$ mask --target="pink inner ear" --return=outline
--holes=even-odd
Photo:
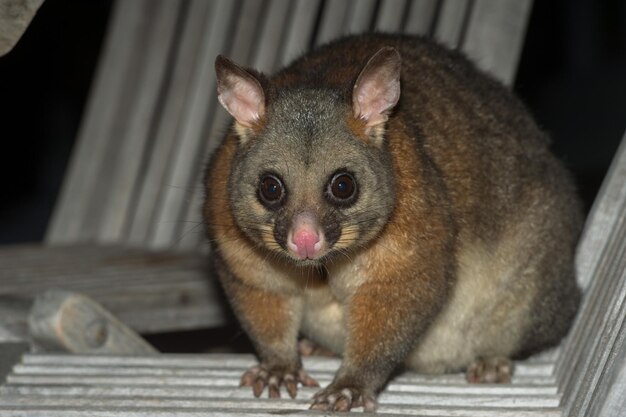
[[[264,110],[264,97],[258,85],[246,79],[232,76],[229,83],[229,87],[220,92],[218,96],[219,101],[232,116],[241,124],[249,128],[262,117]]]
[[[353,94],[353,111],[356,118],[360,118],[366,122],[366,127],[371,127],[384,123],[387,119],[387,114],[398,102],[400,95],[400,85],[401,59],[399,54],[394,48],[386,47],[378,51],[367,63],[355,83]]]
[[[264,114],[264,94],[260,85],[254,80],[236,73],[231,73],[218,82],[218,99],[224,108],[234,117],[237,122],[246,127],[250,127],[260,119]]]
[[[374,78],[364,80],[356,87],[355,96],[355,108],[355,116],[366,121],[366,126],[369,127],[377,125],[386,121],[387,117],[386,115],[389,110],[394,107],[399,98],[400,92],[400,86],[399,79],[391,79],[383,80]]]

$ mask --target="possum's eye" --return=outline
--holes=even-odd
[[[285,192],[282,181],[276,176],[271,174],[265,174],[260,179],[258,192],[260,201],[267,207],[273,209],[279,206],[284,198]]]
[[[357,192],[357,186],[356,181],[350,173],[344,172],[339,172],[334,174],[328,185],[327,197],[331,203],[341,206],[346,206],[351,204],[356,200]]]

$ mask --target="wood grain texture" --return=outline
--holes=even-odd
[[[0,416],[18,412],[28,416],[46,415],[82,415],[137,416],[160,415],[208,415],[240,416],[245,415],[320,415],[307,409],[315,389],[303,388],[296,399],[271,400],[266,398],[253,399],[248,389],[238,387],[240,373],[256,362],[250,355],[162,355],[151,357],[132,357],[28,354],[14,367],[7,384],[0,387]],[[544,373],[546,362],[521,364],[511,385],[466,385],[463,375],[456,374],[431,377],[407,372],[394,378],[380,397],[379,415],[464,416],[560,416],[558,405],[559,397],[549,376]],[[323,385],[328,384],[339,365],[339,359],[311,357],[304,359],[304,368]]]
[[[133,329],[142,332],[157,332],[223,325],[226,321],[226,314],[217,288],[208,271],[206,258],[196,253],[173,253],[165,251],[148,251],[123,247],[86,245],[45,247],[34,245],[4,246],[0,254],[0,311],[15,310],[16,305],[3,303],[2,297],[31,297],[45,289],[59,288],[80,292],[92,297]],[[11,326],[17,328],[26,326],[23,312],[14,317]],[[8,317],[3,316],[1,323]]]
[[[556,364],[556,376],[563,395],[563,402],[566,415],[578,416],[589,415],[599,415],[600,411],[610,416],[619,416],[622,411],[615,413],[612,405],[604,405],[607,398],[613,405],[621,402],[626,394],[619,390],[623,379],[624,359],[626,352],[626,195],[624,188],[626,177],[626,138],[622,141],[589,216],[579,247],[577,261],[579,281],[586,290],[585,300]]]

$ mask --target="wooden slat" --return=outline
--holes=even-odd
[[[239,388],[239,378],[243,371],[256,362],[252,355],[161,355],[149,357],[129,357],[35,354],[27,354],[14,368],[5,385],[0,388],[0,415],[18,411],[33,415],[44,410],[95,413],[105,409],[114,414],[142,415],[176,409],[178,413],[205,412],[212,415],[240,415],[254,409],[257,415],[279,414],[320,415],[306,410],[316,388],[301,388],[297,400],[285,398],[279,400],[255,399],[248,388]],[[545,365],[521,364],[511,385],[474,385],[466,383],[462,374],[433,376],[405,373],[393,379],[379,398],[379,415],[480,416],[533,416],[560,415],[558,411],[559,397],[553,382],[548,378],[544,384],[529,384],[524,382],[524,373],[537,374],[531,368]],[[340,363],[336,358],[306,357],[303,362],[304,368],[324,386],[330,382]]]
[[[589,288],[592,279],[601,262],[604,255],[603,251],[607,244],[607,237],[613,232],[616,223],[624,214],[622,205],[626,198],[626,159],[626,134],[622,140],[620,145],[607,172],[606,176],[591,209],[578,247],[576,260],[577,266],[577,277],[580,286],[585,289]]]
[[[158,215],[166,190],[172,186],[179,192],[181,204],[184,199],[185,190],[170,182],[171,168],[171,156],[180,145],[179,138],[189,110],[188,103],[193,90],[192,79],[199,60],[198,51],[201,46],[207,20],[214,11],[212,2],[198,1],[190,1],[186,9],[182,9],[180,18],[184,23],[180,24],[180,34],[176,35],[178,43],[170,58],[170,74],[168,81],[164,86],[162,97],[163,106],[159,118],[155,121],[154,138],[148,157],[146,171],[141,184],[137,191],[137,200],[133,212],[129,213],[130,222],[127,240],[130,244],[145,246],[160,225]]]
[[[557,363],[556,374],[564,396],[565,409],[569,415],[597,415],[604,401],[613,391],[612,383],[620,374],[626,354],[626,195],[624,191],[626,155],[626,139],[623,140],[592,210],[578,251],[578,273],[582,284],[588,286],[584,302]]]
[[[253,0],[244,0],[240,8],[237,13],[237,21],[234,30],[234,38],[229,50],[222,51],[236,62],[248,65],[252,61],[256,48],[258,48],[257,41],[262,21],[261,17],[265,6],[263,1]]]
[[[348,14],[349,18],[347,24],[346,23],[347,30],[344,34],[356,34],[365,32],[370,30],[376,8],[376,0],[351,0],[350,10]]]
[[[621,358],[617,359],[615,365],[614,379],[612,380],[612,384],[600,409],[597,415],[601,417],[618,417],[622,415],[626,409],[626,355],[623,348],[621,354]]]
[[[140,50],[141,61],[137,62],[128,74],[130,78],[123,92],[129,107],[120,109],[124,114],[118,114],[117,119],[126,121],[119,131],[109,131],[109,140],[114,143],[108,150],[108,162],[100,173],[100,189],[108,191],[103,201],[92,200],[92,205],[96,204],[104,212],[97,233],[99,242],[120,242],[127,234],[128,213],[132,208],[133,200],[141,185],[143,162],[150,147],[152,129],[159,103],[161,87],[164,81],[178,15],[179,5],[165,0],[159,0],[164,2],[162,7],[152,7],[146,10],[145,31],[146,37],[135,47]],[[128,95],[127,91],[132,89],[133,94]],[[125,101],[119,100],[117,106]]]
[[[405,0],[384,0],[380,2],[376,18],[375,27],[377,31],[393,33],[401,32],[408,2]]]
[[[316,20],[321,2],[320,0],[295,0],[292,5],[293,9],[286,35],[285,33],[286,42],[280,57],[279,65],[283,66],[287,65],[296,58],[302,55],[308,50],[314,34]]]
[[[160,252],[151,252],[119,248],[81,246],[74,246],[49,248],[33,246],[21,246],[12,249],[8,248],[4,252],[12,253],[21,261],[8,265],[0,261],[0,280],[3,284],[0,288],[0,304],[3,296],[32,296],[47,289],[60,288],[85,294],[92,297],[129,326],[141,332],[167,331],[176,329],[206,327],[225,324],[226,319],[216,284],[208,275],[205,256],[195,254]]]
[[[438,0],[414,0],[411,1],[405,26],[404,32],[408,34],[430,35],[434,27],[434,20],[436,16]]]
[[[464,29],[464,24],[467,18],[471,4],[471,0],[440,0],[439,11],[434,34],[434,38],[448,47],[454,49],[458,47],[462,39]]]
[[[350,1],[344,0],[326,0],[322,13],[320,24],[317,33],[315,43],[317,45],[321,45],[339,37],[343,34],[347,32],[346,23],[350,6]]]
[[[264,42],[259,42],[252,60],[248,64],[254,68],[264,72],[270,72],[276,69],[279,61],[281,48],[283,39],[283,29],[288,26],[289,18],[289,11],[291,3],[289,0],[268,0],[268,4],[265,11],[266,15],[258,36]]]
[[[512,85],[520,57],[520,53],[533,0],[474,0],[466,31],[463,38],[461,49],[483,69],[492,74],[507,85]]]
[[[86,197],[93,195],[104,161],[102,157],[110,144],[109,131],[117,125],[116,116],[118,117],[117,98],[124,94],[126,74],[136,61],[133,57],[136,52],[136,43],[142,28],[139,24],[146,4],[149,0],[129,2],[116,2],[111,17],[111,26],[104,44],[101,62],[96,73],[95,84],[87,104],[84,120],[80,129],[76,149],[72,154],[67,177],[64,183],[45,239],[51,243],[67,243],[94,238],[96,226],[87,223],[86,219],[91,216],[96,217],[98,213],[88,213],[91,199]]]
[[[204,153],[207,117],[217,105],[215,98],[211,91],[215,91],[214,64],[215,56],[224,49],[225,34],[233,19],[236,3],[230,0],[213,1],[215,9],[211,13],[202,36],[203,45],[197,53],[198,59],[190,86],[190,94],[186,102],[187,106],[184,115],[178,137],[178,143],[170,160],[171,168],[171,173],[168,179],[170,186],[166,188],[155,222],[156,229],[150,243],[152,247],[167,247],[180,237],[178,233],[185,211],[181,201],[185,202],[188,198],[188,194],[179,191],[195,187],[194,180],[204,158]]]
[[[149,136],[155,109],[159,106],[158,102],[160,87],[164,76],[179,6],[171,2],[166,2],[160,7],[144,7],[140,18],[135,24],[138,35],[131,42],[135,50],[129,58],[127,70],[122,76],[122,80],[116,101],[107,104],[115,106],[112,123],[104,127],[104,136],[101,140],[106,141],[106,146],[98,157],[101,163],[94,175],[93,187],[82,218],[73,219],[76,222],[83,221],[81,232],[85,238],[101,242],[117,242],[125,236],[129,210],[133,201],[141,175],[142,161],[149,143]],[[127,94],[130,89],[134,94]]]

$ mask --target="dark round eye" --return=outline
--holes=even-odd
[[[284,186],[279,178],[270,174],[268,174],[261,177],[259,185],[259,195],[262,202],[269,206],[274,206],[279,203],[282,199],[284,195]]]
[[[329,196],[332,202],[340,204],[350,204],[355,200],[357,189],[355,178],[350,174],[345,172],[334,174],[329,184]]]

